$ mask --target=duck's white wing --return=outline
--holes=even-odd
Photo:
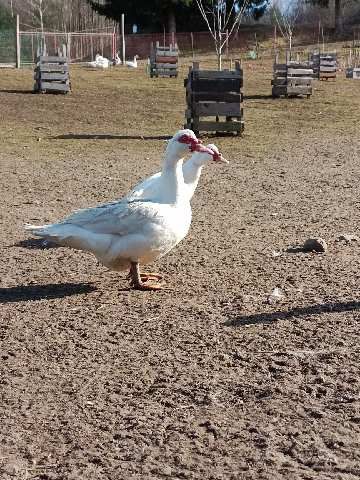
[[[126,235],[134,233],[138,233],[145,229],[147,225],[152,222],[158,223],[159,205],[151,202],[137,201],[118,201],[100,205],[97,207],[80,210],[75,212],[60,223],[65,224],[69,224],[76,225],[92,232],[104,234]]]

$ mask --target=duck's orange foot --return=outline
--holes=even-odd
[[[163,276],[159,274],[150,272],[148,273],[139,273],[139,280],[143,283],[145,283],[149,281],[155,281],[160,282],[163,278]],[[127,279],[130,280],[130,283],[133,284],[135,280],[130,272],[127,276]]]
[[[158,290],[162,289],[162,286],[160,284],[146,283],[141,283],[134,285],[134,284],[132,285],[134,289],[139,290],[146,290],[150,291],[154,290]]]
[[[140,273],[140,278],[142,282],[155,281],[161,281],[163,278],[164,277],[156,273],[150,273],[152,272],[147,273],[143,272],[144,273]]]
[[[159,283],[146,283],[150,280],[156,280],[157,282],[163,278],[159,275],[154,273],[140,273],[139,264],[138,262],[131,262],[130,271],[128,277],[130,281],[130,285],[135,289],[140,290],[158,290],[163,288]]]

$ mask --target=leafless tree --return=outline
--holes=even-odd
[[[249,3],[249,0],[244,0],[239,7],[238,0],[233,0],[229,7],[227,0],[212,0],[211,4],[202,0],[196,0],[196,3],[202,16],[213,39],[218,62],[218,69],[222,70],[222,57],[224,47],[235,30],[238,30],[247,7]]]
[[[86,0],[0,0],[0,4],[9,8],[13,16],[19,13],[21,25],[27,29],[52,31],[54,30],[67,32],[100,29],[114,24],[104,17],[97,14],[91,7]]]
[[[282,36],[287,42],[291,59],[291,55],[293,44],[294,29],[297,21],[302,10],[303,4],[304,2],[301,0],[293,0],[288,3],[285,9],[283,8],[279,8],[278,2],[274,0],[273,11],[274,18],[277,26]]]

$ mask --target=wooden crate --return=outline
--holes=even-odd
[[[179,53],[177,44],[171,44],[168,46],[160,46],[158,41],[155,46],[151,42],[150,65],[150,77],[178,77],[178,61]]]
[[[186,89],[186,96],[187,108],[185,114],[186,121],[185,128],[191,128],[197,135],[200,131],[223,132],[234,132],[240,135],[244,129],[244,118],[242,105],[243,97],[241,90],[243,86],[243,72],[239,62],[235,62],[235,70],[224,70],[220,71],[204,70],[199,70],[199,62],[194,62],[192,67],[189,68],[188,78],[183,82]],[[220,117],[224,117],[221,121]]]
[[[337,65],[337,53],[335,52],[322,53],[318,52],[313,52],[310,56],[310,62],[314,71],[314,78],[318,78],[320,80],[336,79]]]
[[[274,65],[274,78],[272,81],[272,94],[273,98],[277,98],[281,96],[289,97],[290,96],[306,96],[308,99],[312,93],[312,88],[313,70],[309,66],[308,62],[297,62],[289,60],[285,63],[282,64],[278,63],[278,58],[276,58]]]
[[[62,93],[67,94],[70,90],[70,84],[68,62],[67,57],[61,56],[39,56],[36,61],[36,66],[34,72],[34,78],[35,82],[34,87],[34,91],[40,93]]]
[[[352,67],[348,67],[346,70],[346,78],[357,79],[359,79],[360,81],[360,68]]]

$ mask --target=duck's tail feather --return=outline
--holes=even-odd
[[[48,233],[49,227],[51,227],[51,225],[44,225],[38,226],[27,223],[24,226],[25,230],[29,231],[35,235],[36,236],[42,237],[47,235]]]
[[[64,227],[64,225],[54,224],[47,224],[38,226],[30,224],[25,224],[24,229],[30,232],[34,235],[38,237],[50,239],[54,241],[60,241],[65,238],[69,235],[69,229]]]
[[[50,224],[38,226],[29,224],[25,224],[25,229],[38,237],[44,238],[60,245],[79,249],[88,250],[90,246],[86,238],[86,232],[81,228],[77,226],[69,224]]]
[[[90,232],[76,225],[63,223],[61,224],[52,224],[37,226],[29,224],[25,224],[25,229],[38,237],[44,238],[60,245],[72,248],[89,251],[94,253],[99,249],[107,249],[112,241],[109,235],[98,235]]]

